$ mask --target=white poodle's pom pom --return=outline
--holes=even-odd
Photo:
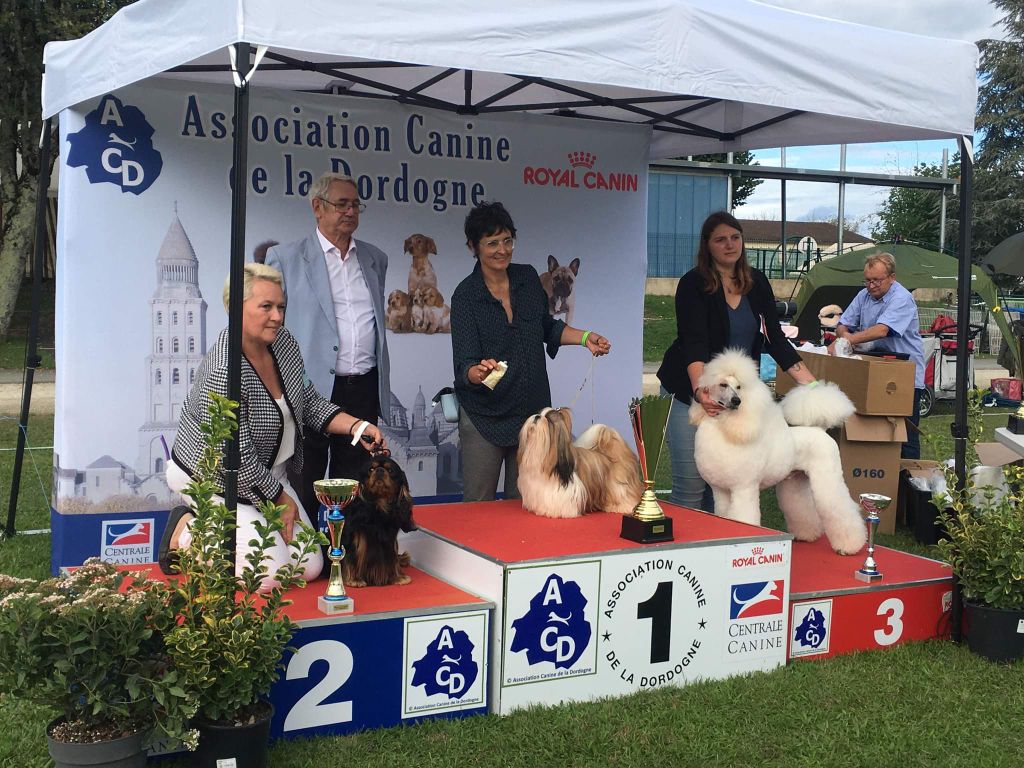
[[[842,424],[855,410],[854,405],[835,383],[821,381],[814,385],[805,385],[794,388],[784,397],[781,403],[785,420],[792,426],[804,426],[828,429]]]

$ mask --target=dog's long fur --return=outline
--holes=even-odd
[[[817,387],[795,387],[779,407],[768,387],[760,380],[755,362],[741,350],[726,350],[707,364],[697,386],[706,387],[725,410],[712,419],[694,398],[689,413],[691,423],[698,426],[695,439],[695,460],[700,473],[714,491],[715,511],[720,516],[756,525],[760,524],[759,490],[773,486],[790,532],[799,540],[814,541],[825,533],[833,549],[840,554],[855,554],[866,543],[866,526],[846,486],[837,445],[823,429],[839,425],[855,411],[851,402],[835,384],[821,382]]]
[[[638,460],[618,432],[606,425],[596,424],[587,429],[574,443],[572,439],[572,422],[570,409],[545,408],[539,413],[529,417],[520,431],[517,457],[519,470],[518,485],[524,508],[546,517],[565,518],[577,517],[588,511],[603,511],[629,514],[639,501],[643,492]]]
[[[405,333],[412,331],[412,322],[411,318],[412,300],[409,294],[399,289],[394,289],[389,295],[387,301],[387,307],[385,311],[386,328],[394,332]]]
[[[398,585],[408,584],[412,580],[400,567],[408,564],[408,557],[399,553],[397,543],[397,532],[415,530],[412,514],[413,503],[405,474],[398,464],[389,457],[375,455],[361,475],[358,496],[343,509],[346,520],[341,539],[347,551],[342,566],[344,583],[351,587]]]

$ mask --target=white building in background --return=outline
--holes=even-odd
[[[200,291],[198,258],[176,212],[156,258],[156,289],[149,301],[151,340],[149,353],[146,358],[147,388],[146,422],[139,428],[139,454],[134,468],[140,477],[164,473],[176,432],[182,405],[204,356],[206,348],[206,303]]]
[[[203,359],[206,347],[206,303],[200,292],[198,259],[176,211],[156,257],[156,288],[150,300],[150,345],[145,358],[147,403],[144,423],[139,429],[138,455],[133,467],[108,455],[102,456],[82,469],[63,467],[55,453],[54,481],[56,505],[59,511],[124,511],[165,508],[178,502],[179,496],[168,488],[165,478],[166,466],[175,437],[182,405]]]

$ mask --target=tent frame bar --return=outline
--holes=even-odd
[[[268,51],[264,57],[269,62],[262,65],[268,71],[313,71],[385,93],[366,93],[345,89],[344,94],[354,97],[385,98],[461,114],[480,114],[510,112],[551,112],[563,117],[609,120],[572,111],[589,107],[614,107],[649,119],[639,124],[650,125],[654,130],[682,135],[697,136],[728,142],[803,115],[805,111],[793,110],[733,132],[717,131],[677,118],[721,103],[722,99],[682,94],[615,99],[598,95],[590,91],[541,77],[507,74],[518,82],[478,102],[473,102],[473,71],[448,68],[411,88],[401,88],[356,74],[351,71],[384,68],[422,68],[428,66],[388,61],[316,62],[307,61],[274,51]],[[490,106],[531,85],[535,85],[579,97],[578,101],[556,102],[527,102]],[[465,99],[461,105],[422,95],[423,90],[459,72],[463,71]],[[211,73],[229,71],[229,65],[181,65],[167,71],[173,73]],[[645,109],[642,104],[693,102],[665,115]]]
[[[782,167],[770,167],[683,160],[664,160],[648,165],[651,170],[666,172],[683,172],[709,175],[778,180],[855,184],[874,186],[903,187],[928,190],[943,191],[955,194],[960,181],[956,179],[889,174]]]

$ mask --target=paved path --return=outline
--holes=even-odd
[[[23,370],[0,369],[0,416],[20,415],[24,390],[23,386],[25,377]],[[35,414],[54,414],[55,378],[55,370],[37,369],[34,375],[30,413]]]

